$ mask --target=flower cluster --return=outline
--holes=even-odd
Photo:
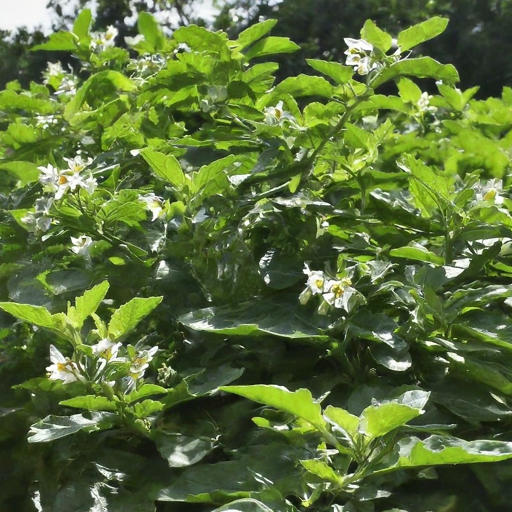
[[[56,116],[52,115],[37,115],[36,118],[36,127],[40,127],[44,129],[47,129],[55,125],[59,122]]]
[[[318,309],[318,313],[323,315],[327,314],[330,308],[345,309],[344,294],[350,289],[352,283],[350,279],[346,277],[338,280],[329,278],[322,271],[311,270],[306,263],[304,272],[308,277],[306,287],[300,295],[299,300],[302,305],[307,304],[313,295],[321,295],[321,301]]]
[[[69,191],[74,191],[78,188],[82,188],[90,194],[94,192],[97,186],[97,181],[92,175],[91,171],[86,169],[92,162],[91,157],[85,161],[78,155],[72,159],[66,158],[63,159],[68,163],[68,169],[60,170],[50,164],[38,167],[41,173],[39,179],[45,191],[54,194],[55,200],[60,200]]]
[[[423,92],[420,98],[417,102],[417,107],[419,111],[419,112],[426,113],[432,113],[432,114],[436,113],[438,109],[434,106],[430,104],[430,102],[433,97],[433,96],[428,94],[427,92]]]
[[[379,60],[375,58],[373,45],[366,41],[359,39],[345,38],[344,40],[348,47],[344,54],[347,55],[346,65],[351,66],[356,70],[359,75],[366,75],[380,66]]]
[[[47,367],[48,376],[49,380],[59,380],[66,384],[77,381],[85,382],[107,383],[113,387],[118,380],[127,379],[131,382],[143,378],[145,372],[158,350],[157,347],[134,346],[123,347],[122,343],[113,341],[108,338],[104,338],[94,345],[90,347],[92,355],[88,356],[82,353],[75,352],[73,358],[66,357],[54,346],[50,345],[50,360],[52,364]]]

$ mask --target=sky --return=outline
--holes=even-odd
[[[20,26],[26,26],[29,30],[37,26],[42,26],[44,32],[48,34],[51,30],[51,19],[50,12],[46,8],[47,0],[0,0],[0,29],[7,30],[12,30]],[[211,0],[203,0],[202,13],[212,14]]]
[[[19,26],[25,26],[31,29],[41,24],[46,33],[51,27],[50,13],[46,8],[47,0],[0,0],[0,29],[7,30],[12,30]]]

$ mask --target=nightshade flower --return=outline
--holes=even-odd
[[[118,29],[113,26],[108,26],[106,32],[95,32],[91,33],[92,39],[90,45],[91,50],[100,52],[104,50],[115,46],[115,39],[118,34]]]
[[[48,378],[51,380],[62,380],[64,384],[74,382],[79,380],[84,381],[85,379],[80,374],[78,368],[75,363],[68,358],[64,357],[56,347],[50,344],[50,359],[53,364],[47,367],[46,369],[49,373]]]
[[[36,126],[45,129],[47,129],[53,125],[59,124],[58,123],[58,119],[53,115],[40,115],[36,116]]]
[[[306,263],[303,271],[308,277],[305,290],[299,295],[299,300],[302,305],[305,305],[313,295],[317,295],[323,293],[326,282],[326,279],[323,272],[317,271],[312,271]]]
[[[91,347],[94,354],[108,361],[116,358],[118,351],[121,346],[121,343],[113,343],[109,338],[104,338],[96,344]]]
[[[158,350],[158,347],[153,347],[148,350],[141,350],[133,357],[129,371],[130,376],[134,379],[141,378],[148,367],[150,362]]]
[[[64,160],[69,164],[68,170],[73,173],[77,174],[81,172],[92,163],[93,159],[89,157],[85,162],[80,154],[72,158],[68,158],[64,157]]]
[[[343,53],[347,56],[346,65],[351,66],[356,70],[359,75],[365,75],[380,65],[372,56],[374,49],[373,45],[364,40],[359,39],[345,38],[344,40],[349,48]]]
[[[336,308],[344,308],[343,300],[343,296],[347,288],[349,288],[352,283],[349,278],[344,278],[340,280],[329,280],[326,286],[327,292],[323,294],[324,300],[330,305]]]
[[[89,258],[90,256],[89,252],[90,248],[93,242],[90,236],[83,235],[76,238],[70,236],[73,246],[71,247],[71,251],[78,255],[82,256],[85,258]]]
[[[296,119],[290,112],[283,110],[283,101],[279,101],[275,107],[267,107],[264,109],[265,117],[265,123],[272,126],[276,126],[278,125],[283,126],[286,120],[289,122],[291,126],[297,129],[302,129],[297,123]]]
[[[152,221],[154,221],[165,214],[163,203],[163,199],[159,197],[154,194],[148,194],[143,196],[139,196],[139,200],[143,202],[148,210],[152,213]]]
[[[47,64],[47,68],[43,73],[43,82],[44,84],[48,84],[51,78],[51,77],[63,75],[65,72],[60,61],[59,61],[55,63],[49,62]]]
[[[497,205],[503,204],[504,197],[501,195],[503,192],[503,184],[502,180],[493,178],[484,184],[478,183],[473,186],[473,188],[476,192],[476,200],[478,203],[485,202]]]
[[[55,95],[61,95],[65,94],[74,96],[76,93],[76,84],[74,78],[73,78],[69,76],[64,76],[58,88],[55,92]]]

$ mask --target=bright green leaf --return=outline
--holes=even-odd
[[[186,177],[177,159],[172,155],[166,155],[159,152],[148,149],[146,149],[141,152],[142,157],[146,160],[153,170],[157,175],[171,184],[180,191],[186,182]]]
[[[326,423],[322,416],[319,403],[314,401],[309,390],[305,389],[300,389],[294,392],[290,392],[286,387],[271,385],[254,385],[250,386],[225,386],[218,388],[222,391],[225,391],[239,395],[249,399],[278,409],[301,418],[307,421],[317,428],[322,431],[326,431]]]
[[[76,408],[85,409],[91,411],[114,411],[117,409],[116,402],[112,401],[105,397],[91,395],[85,396],[80,396],[59,402],[60,405]]]
[[[161,303],[163,297],[150,297],[148,298],[135,298],[123,305],[113,313],[112,317],[108,326],[108,330],[109,336],[113,339],[120,338],[136,327],[136,325],[156,307]]]
[[[309,66],[323,74],[328,76],[334,80],[339,85],[347,83],[351,79],[353,75],[353,70],[350,66],[345,66],[337,62],[321,60],[317,59],[306,59]]]
[[[277,37],[271,36],[264,39],[260,40],[250,47],[245,56],[247,60],[250,60],[258,57],[262,57],[270,55],[295,52],[297,50],[301,48],[286,37]]]
[[[266,34],[274,27],[278,20],[273,19],[269,19],[262,22],[252,25],[241,32],[237,38],[236,42],[240,49],[244,49],[251,44],[260,39]]]
[[[416,46],[441,34],[446,29],[449,19],[438,17],[434,17],[426,21],[413,26],[400,32],[397,39],[398,45],[401,49],[402,53]]]
[[[385,53],[391,48],[392,44],[392,37],[388,34],[380,29],[372,20],[367,20],[364,25],[360,33],[362,39],[365,40]]]
[[[85,320],[93,313],[95,313],[105,296],[109,288],[109,281],[105,281],[86,291],[81,297],[77,297],[75,307],[69,305],[67,312],[67,316],[74,327],[80,330]]]
[[[55,328],[55,321],[53,317],[46,308],[27,304],[20,304],[9,302],[0,302],[0,308],[21,320],[31,323],[40,327],[45,327],[51,329]]]

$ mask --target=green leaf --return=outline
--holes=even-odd
[[[203,437],[195,437],[178,434],[167,433],[162,431],[157,431],[152,437],[162,457],[166,459],[170,467],[179,468],[190,466],[198,462],[214,449],[215,445],[212,439]]]
[[[250,60],[258,57],[262,57],[270,55],[295,52],[297,50],[301,48],[286,37],[276,37],[272,36],[264,39],[260,40],[250,47],[245,56],[247,60]]]
[[[423,391],[418,390],[414,391],[408,391],[395,400],[377,405],[371,405],[362,411],[359,428],[362,433],[371,438],[380,437],[397,428],[404,425],[409,421],[423,414],[423,408],[429,399],[430,393]]]
[[[186,182],[186,177],[177,159],[172,155],[166,155],[159,152],[148,149],[145,149],[140,153],[142,156],[151,167],[154,172],[159,176],[175,187],[176,189],[181,190]]]
[[[137,25],[139,33],[143,35],[145,42],[149,44],[151,52],[156,52],[162,49],[165,43],[165,38],[159,24],[151,14],[147,12],[140,12],[138,16]]]
[[[362,39],[365,40],[385,53],[391,48],[392,44],[392,37],[388,34],[380,29],[372,20],[367,20],[364,25],[360,33]]]
[[[402,76],[397,82],[397,86],[399,90],[399,94],[402,99],[407,102],[415,104],[420,100],[422,92],[420,88],[411,80]]]
[[[495,462],[512,458],[512,443],[492,440],[482,440],[468,441],[445,435],[433,435],[422,441],[416,437],[403,438],[399,441],[395,453],[389,459],[389,466],[377,470],[374,474],[378,474],[402,468],[419,467],[452,464],[461,464],[491,462]]]
[[[230,52],[227,43],[228,42],[227,35],[223,32],[213,32],[197,25],[190,25],[185,27],[181,27],[173,32],[173,38],[179,43],[185,43],[192,49],[200,52],[202,51],[218,53],[222,61],[230,59]]]
[[[153,384],[144,384],[143,386],[129,394],[124,397],[126,402],[130,404],[142,398],[158,394],[167,394],[168,390],[160,386]]]
[[[375,79],[371,84],[373,89],[392,79],[404,75],[415,76],[419,78],[431,78],[451,84],[455,83],[459,81],[459,76],[457,71],[452,64],[444,65],[429,57],[419,57],[405,60],[394,63],[390,67],[383,70]]]
[[[30,427],[28,443],[48,442],[73,434],[81,430],[89,432],[110,428],[115,422],[117,417],[115,414],[106,412],[92,412],[86,417],[82,414],[78,414],[70,416],[56,416],[50,415],[41,420]]]
[[[332,421],[352,437],[356,436],[358,433],[359,421],[360,421],[358,417],[349,413],[349,412],[344,409],[336,407],[329,405],[324,411],[324,416],[325,416]]]
[[[78,37],[70,32],[64,31],[60,31],[50,35],[48,42],[37,45],[31,48],[31,51],[45,50],[46,51],[76,51],[78,48]]]
[[[258,40],[270,31],[274,27],[278,20],[273,19],[269,19],[251,26],[241,32],[238,37],[236,41],[237,44],[241,50]]]
[[[23,185],[34,182],[38,181],[40,173],[38,169],[37,165],[30,162],[16,161],[17,162],[0,163],[0,169],[7,171],[13,175],[20,180]]]
[[[288,77],[276,86],[269,96],[273,99],[279,98],[284,94],[289,94],[295,98],[310,96],[321,96],[331,99],[333,92],[333,87],[328,81],[321,77],[301,74],[295,77]]]
[[[92,395],[88,395],[86,396],[81,396],[61,401],[59,404],[65,406],[76,408],[86,409],[90,411],[114,411],[117,409],[116,402],[104,397]]]
[[[337,62],[328,61],[316,59],[306,59],[308,65],[317,71],[332,78],[339,85],[347,83],[351,79],[353,75],[353,70],[350,66],[345,66]]]
[[[258,500],[248,498],[250,499],[242,499],[233,501],[223,506],[212,511],[213,512],[275,512],[275,509],[269,508]]]
[[[410,190],[412,194],[416,205],[421,210],[423,217],[430,217],[436,209],[441,209],[443,204],[443,200],[449,200],[452,194],[452,190],[455,180],[453,176],[442,175],[441,173],[425,165],[424,163],[410,155],[405,155],[397,161],[397,165],[403,170],[411,174],[415,178],[410,180]]]
[[[78,15],[74,23],[72,32],[81,40],[85,38],[89,35],[89,30],[91,25],[92,19],[92,14],[90,9],[83,9]]]
[[[297,303],[291,307],[281,302],[267,300],[259,303],[228,308],[207,308],[195,311],[180,317],[180,322],[194,330],[241,336],[272,334],[281,337],[295,339],[323,340],[328,338],[315,327],[303,319],[297,304],[300,305],[295,297]]]
[[[404,258],[413,260],[426,262],[433,263],[437,265],[444,265],[444,258],[430,251],[421,245],[419,244],[414,244],[414,245],[393,249],[388,253],[393,257]]]
[[[109,336],[113,339],[120,338],[136,327],[139,322],[150,313],[153,309],[159,305],[163,297],[151,297],[147,298],[135,298],[123,305],[113,313],[108,328]]]
[[[330,482],[336,485],[339,485],[343,483],[343,478],[338,474],[326,463],[322,461],[318,460],[304,460],[300,461],[303,467],[309,472],[322,479]]]
[[[81,297],[77,297],[76,302],[76,306],[68,306],[67,316],[71,324],[77,329],[81,329],[85,320],[93,313],[95,313],[105,296],[109,288],[108,280],[103,282],[86,291]]]
[[[398,45],[403,53],[404,52],[418,45],[439,35],[446,30],[449,20],[446,18],[434,17],[426,21],[413,26],[400,32],[397,39]]]
[[[45,307],[37,306],[26,304],[20,304],[8,302],[0,302],[0,308],[19,319],[33,324],[42,327],[53,329],[55,328],[55,321],[53,317]]]
[[[136,403],[133,408],[135,415],[139,418],[146,418],[149,416],[161,411],[164,407],[164,404],[162,402],[149,399],[147,399],[140,402]]]
[[[218,389],[239,395],[249,399],[278,409],[303,419],[307,421],[321,431],[325,431],[327,427],[326,423],[322,416],[319,403],[314,401],[310,391],[306,389],[302,389],[292,392],[282,386],[270,385],[254,385],[250,386],[223,386]]]
[[[112,70],[105,70],[94,74],[87,79],[77,91],[74,99],[69,102],[66,107],[64,116],[66,120],[70,121],[86,101],[93,101],[97,96],[99,90],[103,91],[111,89],[130,92],[135,90],[137,87],[131,79],[118,71]]]

